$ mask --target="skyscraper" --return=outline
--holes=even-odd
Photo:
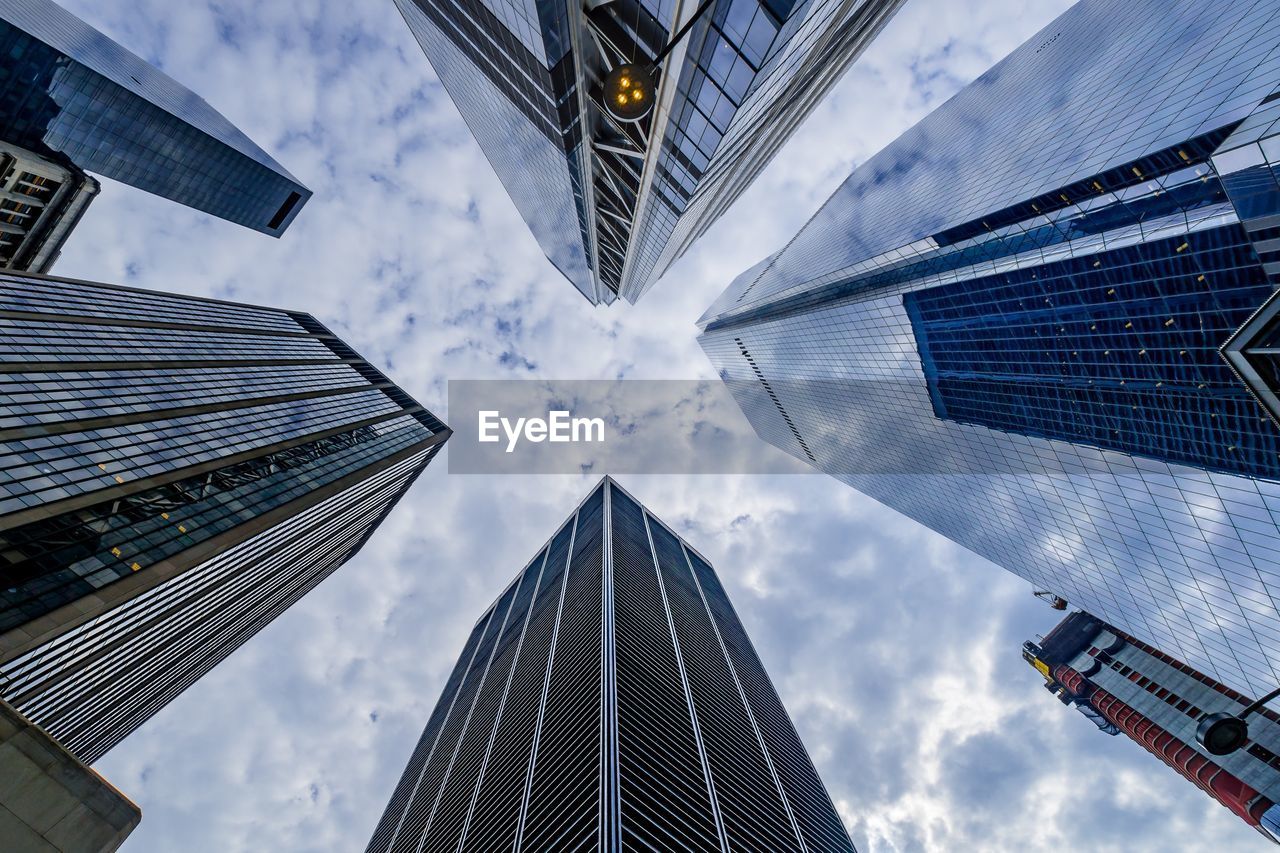
[[[42,273],[48,271],[60,255],[63,244],[100,190],[98,182],[73,165],[59,165],[34,153],[0,141],[0,269]]]
[[[1196,724],[1204,715],[1221,711],[1238,715],[1251,701],[1230,688],[1116,628],[1084,612],[1073,612],[1037,643],[1024,642],[1023,657],[1044,677],[1046,687],[1066,705],[1076,707],[1105,733],[1118,736],[1123,733],[1275,843],[1280,840],[1280,716],[1265,707],[1249,717],[1250,742],[1243,748],[1226,756],[1210,756],[1196,744]]]
[[[736,279],[702,318],[701,343],[761,437],[1008,569],[1243,692],[1263,694],[1280,679],[1280,432],[1218,351],[1273,293],[1280,206],[1272,128],[1280,113],[1280,8],[1244,0],[1207,4],[1083,0],[858,169],[785,247]],[[1235,343],[1261,384],[1276,382],[1265,313]]]
[[[690,0],[622,0],[584,4],[562,0],[521,4],[467,0],[395,0],[408,25],[546,255],[592,304],[637,300],[727,208],[755,178],[789,136],[900,6],[903,0],[715,0],[694,20],[702,6]],[[660,64],[651,112],[634,122],[614,120],[602,102],[602,86],[610,70],[627,63],[647,67],[690,21],[693,25]]]
[[[90,764],[355,554],[445,442],[450,430],[309,314],[34,275],[0,274],[0,696]]]
[[[713,569],[701,556],[607,477],[478,620],[368,847],[368,851],[651,849],[810,851],[852,851],[852,843]]]
[[[312,193],[204,100],[50,0],[0,0],[0,135],[0,139],[57,163],[96,173],[275,237],[283,234]]]

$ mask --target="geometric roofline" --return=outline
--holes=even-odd
[[[1220,348],[1220,354],[1279,428],[1280,426],[1280,389],[1268,383],[1254,365],[1254,359],[1261,358],[1280,360],[1280,347],[1263,347],[1253,345],[1280,324],[1280,290],[1262,304],[1226,341]]]

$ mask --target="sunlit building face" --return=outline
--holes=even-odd
[[[1280,573],[1280,432],[1259,400],[1275,380],[1273,311],[1233,338],[1276,289],[1275,243],[1280,191],[1274,172],[1277,79],[1266,57],[1280,45],[1280,25],[1271,8],[1247,1],[1206,4],[1083,0],[858,169],[784,248],[738,277],[704,314],[700,341],[760,436],[1079,607],[1245,693],[1264,694],[1280,680]],[[1230,338],[1238,343],[1237,374],[1219,351]]]

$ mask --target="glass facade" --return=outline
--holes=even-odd
[[[0,287],[0,695],[83,757],[92,761],[354,553],[448,438],[449,429],[308,314],[33,275],[4,274]],[[180,635],[185,642],[167,644],[160,638]],[[133,706],[129,695],[149,697]]]
[[[283,234],[312,193],[205,101],[50,0],[0,0],[0,139],[53,160],[96,173],[272,236]]]
[[[704,559],[607,477],[478,620],[368,847],[368,851],[433,850],[690,850],[853,851],[850,839],[713,569]]]
[[[548,258],[585,297],[598,302],[589,260],[584,173],[586,166],[578,88],[567,28],[568,5],[544,2],[493,0],[395,0],[398,8],[531,231]]]
[[[1083,0],[856,171],[785,248],[737,278],[703,316],[700,342],[763,438],[995,562],[1241,691],[1267,692],[1280,675],[1280,432],[1218,351],[1275,291],[1274,241],[1280,213],[1273,128],[1280,114],[1280,9],[1256,3],[1180,4]],[[1255,360],[1264,374],[1269,363],[1262,345]]]
[[[902,5],[900,0],[734,0],[716,3],[705,21],[693,27],[670,107],[670,120],[660,130],[652,151],[651,182],[639,206],[621,292],[632,303],[646,292],[752,183],[788,138]]]
[[[669,57],[660,73],[655,113],[635,126],[613,121],[599,105],[599,86],[608,69],[623,61],[646,64],[656,56],[698,5],[667,0],[622,0],[588,9],[558,0],[395,0],[412,31],[546,255],[592,303],[638,299],[751,182],[789,135],[899,7],[900,0],[717,0]]]
[[[1246,388],[1232,374],[1217,348],[1274,291],[1243,228],[1235,223],[995,276],[908,293],[904,299],[937,417],[1015,433],[1075,442],[1243,475],[1274,476],[1280,460],[1280,430],[1271,429]]]

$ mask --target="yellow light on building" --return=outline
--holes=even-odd
[[[653,92],[655,85],[649,70],[641,66],[633,64],[625,64],[614,68],[606,77],[603,83],[601,100],[609,115],[617,121],[630,123],[641,120],[650,112]]]

